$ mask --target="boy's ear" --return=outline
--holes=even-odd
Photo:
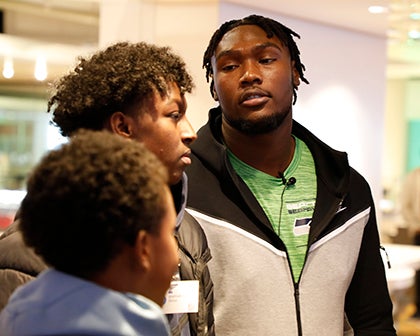
[[[135,248],[138,262],[142,269],[146,272],[150,270],[152,266],[152,257],[151,253],[152,253],[150,232],[149,234],[146,230],[140,230],[137,235],[137,237],[135,243]]]
[[[114,112],[111,116],[109,120],[109,127],[112,132],[119,135],[126,137],[130,137],[132,133],[132,118],[128,116],[121,112]]]

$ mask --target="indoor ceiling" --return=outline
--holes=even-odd
[[[85,54],[97,47],[99,23],[99,6],[100,0],[0,0],[0,9],[3,13],[3,34],[0,34],[0,60],[4,65],[3,60],[12,55],[15,71],[13,78],[5,79],[0,73],[0,90],[8,93],[16,92],[20,94],[32,93],[36,95],[45,94],[45,83],[34,80],[34,60],[38,57],[48,54],[48,78],[54,78],[64,73],[74,62],[78,55]]]
[[[0,89],[11,85],[15,87],[36,86],[33,77],[33,60],[41,51],[48,52],[49,73],[63,73],[63,68],[71,65],[77,56],[97,47],[99,27],[99,12],[100,0],[0,0],[0,9],[3,13],[2,20],[3,32],[0,36],[0,60],[13,53],[14,64],[19,70],[12,79],[7,80],[0,75]],[[420,0],[296,0],[292,1],[276,0],[230,0],[222,2],[240,4],[255,8],[272,11],[285,15],[344,28],[377,36],[387,37],[389,46],[388,58],[389,62],[388,75],[405,77],[420,76],[420,35],[408,41],[407,36],[410,29],[420,29],[420,17],[409,18],[410,13],[420,12]],[[386,6],[387,12],[379,14],[370,14],[367,8],[372,5]],[[149,1],[179,3],[199,1],[212,2],[217,0],[146,0]],[[13,50],[19,50],[18,54]]]
[[[420,77],[420,0],[296,0],[292,1],[272,0],[229,0],[228,2],[261,8],[265,10],[273,10],[274,7],[277,12],[293,17],[300,18],[310,21],[321,23],[379,36],[386,37],[388,41],[388,67],[387,71],[388,77],[400,77],[405,78]],[[383,13],[372,14],[367,10],[372,6],[384,9]],[[413,34],[413,38],[408,38],[409,33]]]

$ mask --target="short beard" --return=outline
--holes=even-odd
[[[286,112],[281,113],[277,113],[270,116],[263,117],[256,121],[251,121],[240,118],[236,119],[228,119],[224,114],[224,118],[229,125],[233,128],[247,135],[259,135],[269,133],[275,130],[282,124],[285,119],[292,111],[291,105]]]

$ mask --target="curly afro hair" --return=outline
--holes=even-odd
[[[59,79],[52,88],[52,94],[48,102],[48,112],[53,111],[52,123],[59,128],[62,136],[69,136],[75,131],[82,128],[96,130],[101,130],[110,116],[117,111],[125,112],[128,107],[135,103],[140,103],[151,94],[156,91],[163,95],[168,91],[168,83],[175,82],[178,86],[182,94],[193,91],[194,85],[192,78],[186,69],[185,62],[178,56],[173,53],[169,47],[161,47],[143,42],[138,43],[120,42],[94,54],[89,58],[79,57],[77,66],[68,74]]]
[[[30,175],[27,184],[27,194],[21,205],[20,214],[21,219],[20,226],[25,243],[30,246],[43,258],[45,262],[59,270],[82,277],[86,277],[104,269],[124,244],[134,244],[138,231],[159,232],[159,225],[166,211],[166,206],[164,190],[167,186],[168,178],[167,172],[159,160],[141,143],[123,138],[106,131],[91,131],[83,130],[75,133],[70,142],[46,154]]]

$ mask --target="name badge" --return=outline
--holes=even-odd
[[[165,314],[186,313],[194,313],[198,312],[199,290],[199,280],[185,280],[183,281],[172,281],[170,287],[167,292],[165,298],[164,303],[162,308]]]

